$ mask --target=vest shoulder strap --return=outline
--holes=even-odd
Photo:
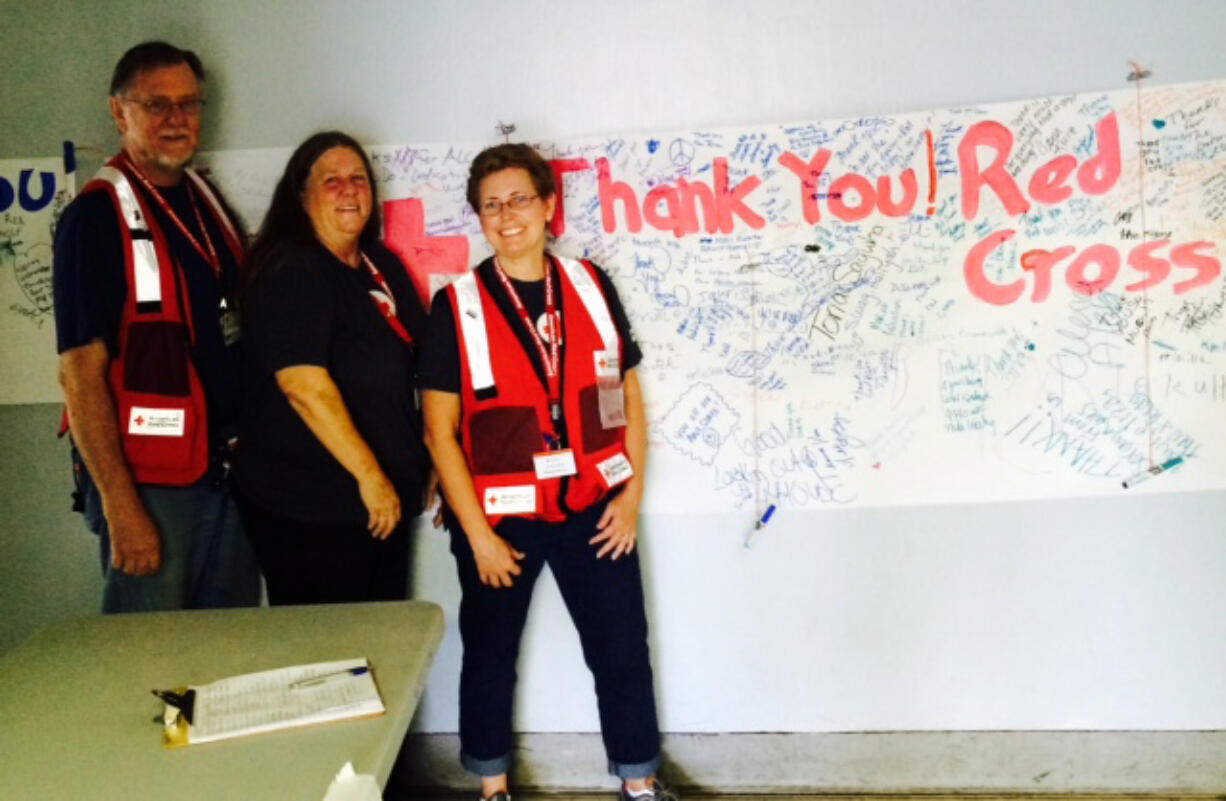
[[[210,206],[216,219],[220,221],[232,242],[242,245],[236,228],[210,184],[192,168],[186,168],[185,173]]]
[[[470,374],[474,390],[479,392],[493,387],[494,383],[487,330],[484,317],[484,312],[476,270],[471,270],[450,285],[454,304],[454,312],[459,322]]]
[[[578,260],[561,257],[555,257],[583,303],[586,311],[595,326],[603,341],[606,350],[617,351],[619,343],[619,337],[605,298],[591,272]]]
[[[102,166],[95,175],[93,179],[110,184],[123,224],[127,227],[129,236],[124,238],[131,249],[131,278],[134,288],[135,299],[138,304],[151,303],[160,303],[162,299],[162,284],[156,246],[145,213],[127,176],[120,170],[111,166]]]

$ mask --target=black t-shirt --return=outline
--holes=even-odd
[[[433,297],[426,340],[418,370],[418,386],[424,389],[460,394],[461,386],[459,346],[450,294],[440,291]],[[478,279],[489,292],[520,341],[541,382],[545,387],[545,375],[539,352],[510,300],[490,258],[482,262],[476,269]],[[612,317],[614,325],[623,344],[622,373],[641,363],[642,353],[632,334],[626,314],[611,280],[603,270],[596,266],[595,271]],[[523,281],[512,279],[512,284],[519,295],[531,320],[538,321],[545,311],[544,281]],[[550,263],[556,288],[559,280],[557,266]],[[560,313],[565,316],[566,310],[559,294],[558,304]]]
[[[103,339],[113,359],[118,355],[119,328],[128,291],[125,255],[118,211],[109,191],[85,191],[65,209],[55,232],[53,283],[57,346],[59,353]],[[170,255],[182,267],[196,338],[189,352],[204,389],[210,428],[215,440],[237,425],[240,399],[239,344],[226,346],[221,332],[220,308],[223,297],[233,298],[237,280],[237,266],[221,230],[202,198],[195,198],[209,238],[223,265],[220,278],[145,188],[137,181],[130,182],[136,192],[142,195],[166,239]],[[186,177],[176,186],[156,190],[206,250],[191,196]]]
[[[369,519],[355,480],[313,435],[276,383],[276,370],[302,365],[325,367],[339,390],[352,421],[399,494],[404,518],[420,512],[423,486],[429,467],[413,385],[418,347],[406,345],[373,302],[370,291],[379,287],[365,268],[351,269],[318,244],[292,255],[259,277],[243,298],[245,396],[242,410],[240,446],[235,472],[240,487],[254,502],[285,517],[331,525],[360,525]],[[409,278],[399,259],[380,245],[366,252],[392,289],[398,318],[415,343],[421,343],[427,321]]]

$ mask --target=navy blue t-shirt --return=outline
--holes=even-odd
[[[128,291],[124,248],[119,213],[109,192],[103,190],[84,192],[65,209],[56,229],[53,262],[53,288],[58,353],[102,339],[113,359],[118,355],[119,328]],[[189,194],[187,177],[177,186],[156,189],[200,243],[205,247],[192,199],[194,194],[210,240],[223,265],[220,278],[143,186],[132,180],[133,189],[142,195],[166,240],[171,257],[182,267],[196,338],[189,352],[205,392],[210,430],[215,438],[228,434],[237,426],[240,400],[239,344],[225,345],[220,319],[222,297],[234,299],[239,268],[219,226],[197,191]]]
[[[396,256],[378,244],[366,252],[391,289],[398,320],[414,342],[410,345],[401,340],[369,295],[378,286],[367,270],[350,268],[317,243],[290,255],[254,280],[243,298],[245,333],[245,395],[242,413],[240,449],[234,471],[238,484],[251,501],[283,517],[334,526],[362,525],[369,519],[356,482],[310,430],[277,384],[276,371],[293,366],[326,367],[358,432],[397,491],[405,519],[419,513],[430,464],[423,440],[421,418],[414,399],[413,378],[426,319],[406,270]]]

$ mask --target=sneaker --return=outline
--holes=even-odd
[[[480,801],[511,801],[511,796],[509,792],[504,791],[500,791],[488,798],[480,796]]]
[[[679,795],[662,780],[654,778],[650,789],[644,791],[640,794],[633,794],[622,784],[619,796],[619,801],[680,801]]]

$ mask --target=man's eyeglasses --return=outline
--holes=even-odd
[[[540,195],[515,195],[505,201],[490,199],[483,202],[479,208],[480,215],[486,217],[493,217],[499,215],[505,207],[513,211],[522,211],[534,200],[538,199]]]
[[[163,98],[156,98],[149,100],[141,100],[134,98],[123,98],[123,101],[137,104],[150,116],[161,118],[167,118],[176,110],[189,117],[195,117],[200,115],[205,102],[204,98],[196,97],[176,102]]]

